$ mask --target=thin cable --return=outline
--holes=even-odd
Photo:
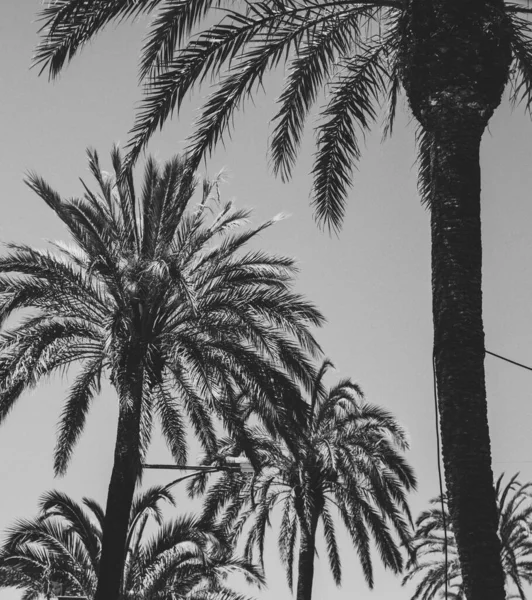
[[[443,528],[444,530],[444,542],[445,586],[445,600],[448,600],[448,547],[447,524],[445,509],[443,486],[443,481],[441,465],[440,435],[439,428],[437,383],[436,374],[435,358],[433,354],[433,388],[434,392],[435,414],[436,437],[437,453],[438,477],[439,481]]]
[[[532,371],[532,367],[523,364],[507,358],[500,355],[487,350],[485,350],[485,353],[488,354],[515,365],[530,371]]]

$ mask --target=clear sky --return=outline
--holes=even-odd
[[[292,183],[282,185],[268,170],[266,146],[273,106],[283,73],[269,78],[270,93],[258,96],[235,121],[236,133],[205,167],[210,175],[226,166],[231,178],[221,191],[225,199],[234,198],[238,206],[255,207],[255,223],[283,211],[292,215],[263,234],[261,248],[297,257],[302,270],[296,286],[322,309],[329,323],[317,334],[326,354],[337,366],[337,377],[351,377],[361,385],[368,399],[392,411],[410,432],[412,449],[409,456],[419,479],[419,489],[410,502],[415,516],[438,491],[431,364],[432,322],[431,313],[429,215],[420,204],[416,191],[414,128],[404,100],[393,138],[382,145],[379,122],[367,142],[340,237],[331,237],[316,228],[308,202],[313,141],[309,131]],[[136,67],[145,21],[108,30],[82,53],[54,85],[29,68],[37,27],[34,18],[41,3],[36,0],[3,0],[0,4],[0,208],[0,240],[23,242],[43,247],[47,240],[63,239],[66,234],[49,209],[21,182],[25,171],[34,169],[66,196],[81,192],[78,176],[88,179],[85,147],[96,147],[104,165],[113,142],[125,144],[138,94]],[[482,151],[483,201],[484,287],[486,344],[489,350],[532,365],[532,211],[530,158],[532,149],[532,123],[521,107],[511,111],[506,97],[485,134]],[[0,430],[0,533],[16,519],[35,515],[39,494],[56,486],[75,497],[90,496],[104,502],[111,465],[116,421],[116,398],[108,387],[97,400],[67,476],[60,480],[53,479],[52,464],[55,430],[65,391],[65,382],[53,380],[24,395]],[[486,362],[488,398],[495,474],[521,472],[522,480],[532,480],[532,374],[488,356]],[[355,553],[344,544],[344,586],[334,589],[320,545],[314,596],[346,600],[354,596],[408,598],[398,579],[380,570],[373,593],[365,588]],[[194,118],[199,99],[197,94],[180,116],[167,124],[163,135],[155,137],[149,149],[162,161],[180,150]],[[290,597],[274,544],[269,543],[266,568],[270,588],[256,596],[264,600]],[[162,443],[156,441],[150,459],[169,460]],[[144,485],[169,481],[170,474],[146,474]],[[0,592],[0,600],[18,600],[17,592]],[[191,503],[179,495],[179,508],[189,508]]]

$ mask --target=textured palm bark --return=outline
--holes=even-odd
[[[495,109],[499,104],[508,77],[511,60],[511,47],[503,0],[410,0],[403,24],[407,33],[402,51],[402,80],[414,115],[423,128],[431,149],[428,199],[431,211],[434,349],[446,484],[449,497],[450,512],[461,564],[467,600],[505,600],[504,581],[497,530],[496,502],[492,474],[484,370],[484,337],[482,317],[482,250],[481,246],[479,149],[482,135]]]
[[[441,132],[435,136],[432,164],[433,172],[433,191],[431,212],[434,349],[445,475],[450,501],[450,512],[457,541],[467,600],[505,599],[504,578],[500,558],[501,549],[497,531],[497,512],[492,473],[484,369],[484,343],[481,278],[482,260],[480,211],[480,169],[479,164],[480,132],[461,131],[457,132]]]
[[[308,528],[301,527],[300,545],[298,561],[298,567],[297,600],[311,600],[314,574],[314,561],[315,555],[316,533],[318,521],[318,514],[313,514]]]
[[[120,594],[126,548],[126,542],[132,503],[140,465],[139,443],[140,421],[140,411],[142,395],[142,380],[140,377],[132,389],[129,406],[121,404],[115,448],[113,469],[109,485],[103,531],[102,548],[95,600],[119,600]]]

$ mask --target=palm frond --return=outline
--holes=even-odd
[[[66,471],[75,445],[84,428],[86,418],[92,401],[95,395],[99,393],[102,368],[102,357],[98,355],[95,359],[87,362],[73,384],[61,414],[57,441],[54,453],[54,471],[56,475],[63,475]]]
[[[434,150],[434,144],[432,135],[420,127],[416,131],[416,138],[417,156],[416,160],[418,169],[418,190],[422,203],[430,209],[432,199],[431,195],[432,191],[432,157]]]
[[[180,0],[176,2],[168,2],[162,5],[152,23],[141,53],[140,66],[140,76],[141,80],[149,76],[153,77],[159,75],[171,64],[176,50],[191,33],[194,29],[208,13],[213,8],[223,5],[223,0]]]
[[[317,220],[335,230],[339,229],[344,216],[347,191],[352,183],[353,166],[361,155],[357,132],[365,133],[376,118],[376,105],[379,96],[386,88],[388,75],[383,60],[385,46],[379,45],[366,47],[364,52],[345,62],[341,73],[331,87],[331,98],[321,113],[323,121],[316,127],[317,147],[313,169],[313,197],[312,202]]]
[[[511,100],[513,104],[524,103],[526,110],[532,114],[532,24],[525,18],[519,17],[517,13],[510,13],[511,26],[509,29],[511,36],[512,51],[514,59],[514,67],[511,72],[510,85],[511,83]]]
[[[317,99],[319,92],[331,76],[331,71],[339,58],[348,55],[359,38],[359,20],[370,15],[368,9],[365,5],[354,5],[337,14],[329,15],[325,10],[323,18],[313,20],[313,27],[308,34],[309,41],[298,46],[296,57],[292,60],[282,93],[277,101],[281,107],[272,120],[276,123],[270,141],[270,154],[273,165],[273,170],[276,175],[280,174],[283,181],[288,180],[295,162],[307,114]]]
[[[144,12],[149,12],[159,4],[161,0],[98,0],[88,3],[83,0],[58,0],[48,4],[40,13],[39,20],[44,22],[40,31],[44,34],[44,38],[37,48],[33,60],[35,65],[40,66],[40,73],[48,69],[50,78],[56,78],[64,66],[70,61],[88,41],[112,21],[116,19],[130,19]]]
[[[334,523],[328,509],[327,504],[324,504],[321,514],[324,531],[324,535],[329,561],[330,569],[336,585],[340,587],[342,579],[342,570],[340,553],[336,539]]]

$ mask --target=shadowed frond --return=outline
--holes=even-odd
[[[270,141],[270,152],[274,173],[286,181],[289,177],[296,160],[304,125],[308,112],[317,99],[319,93],[332,74],[339,59],[349,55],[350,51],[357,43],[360,36],[360,24],[361,16],[370,16],[370,11],[366,6],[353,4],[333,19],[324,18],[314,22],[314,30],[298,48],[297,54],[290,64],[288,73],[283,90],[278,100],[280,108],[272,121],[276,122]]]
[[[34,57],[34,64],[40,67],[40,71],[48,70],[51,78],[55,78],[60,72],[66,63],[70,62],[80,49],[107,25],[114,20],[131,19],[144,12],[151,12],[162,0],[99,0],[88,2],[84,0],[55,0],[42,9],[39,19],[44,22],[41,28],[44,38],[37,48]]]
[[[384,46],[368,47],[363,54],[345,63],[336,81],[331,84],[330,99],[322,112],[322,122],[316,127],[317,149],[313,171],[313,203],[318,221],[338,230],[343,220],[347,190],[351,186],[353,169],[361,154],[358,142],[358,132],[365,133],[376,118],[376,105],[378,97],[386,87],[387,73],[382,62]]]
[[[432,135],[421,128],[416,129],[416,138],[417,156],[416,160],[418,169],[418,190],[422,203],[430,209],[431,204],[432,172],[432,154],[434,150]]]
[[[86,362],[71,388],[60,418],[59,431],[54,457],[54,472],[58,475],[63,475],[66,471],[75,445],[84,428],[86,418],[93,398],[100,390],[100,381],[102,373],[102,360],[100,356],[88,362]]]
[[[177,2],[159,2],[160,6],[158,12],[151,25],[141,53],[140,66],[140,76],[141,80],[148,76],[155,77],[171,64],[176,50],[191,33],[211,9],[231,3],[223,0],[181,0]]]

